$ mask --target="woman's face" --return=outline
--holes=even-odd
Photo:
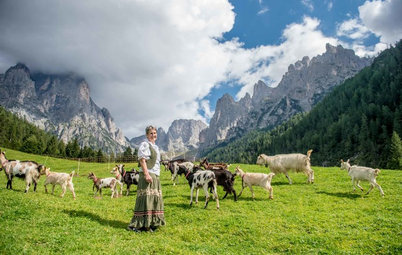
[[[155,142],[157,138],[157,133],[156,129],[151,129],[147,134],[147,139],[151,142]]]

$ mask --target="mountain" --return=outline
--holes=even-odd
[[[272,128],[279,125],[289,119],[296,114],[302,112],[307,112],[335,87],[341,83],[346,79],[352,77],[363,68],[371,63],[373,59],[365,58],[361,58],[355,55],[354,51],[349,49],[345,49],[341,46],[334,47],[327,43],[326,48],[326,52],[311,59],[307,56],[288,67],[288,71],[284,75],[277,87],[273,88],[267,86],[264,82],[260,81],[254,85],[253,97],[248,94],[237,102],[231,96],[226,94],[218,100],[214,114],[211,119],[209,128],[203,130],[200,135],[201,145],[200,145],[202,151],[223,141],[240,137],[252,130],[264,128]]]
[[[208,127],[204,122],[199,120],[185,119],[180,119],[178,120],[174,120],[166,133],[162,128],[158,128],[158,138],[156,143],[164,153],[167,158],[172,158],[197,149],[199,146],[199,135],[201,131]],[[145,135],[138,137],[136,137],[130,140],[130,143],[132,147],[138,148],[140,143],[146,139]]]
[[[386,50],[377,57],[370,66],[363,69],[357,74],[336,87],[308,113],[298,114],[292,117],[292,119],[272,130],[255,130],[240,138],[210,151],[206,156],[212,161],[255,163],[257,156],[261,153],[269,155],[298,152],[306,153],[308,149],[314,149],[311,157],[313,165],[339,165],[340,159],[351,159],[353,163],[378,168],[386,168],[401,169],[402,165],[402,114],[402,40],[396,46]]]
[[[12,112],[24,117],[30,122],[49,132],[54,134],[65,142],[77,137],[81,147],[85,145],[94,148],[100,148],[107,152],[119,152],[123,151],[125,147],[129,145],[121,130],[116,126],[110,113],[107,109],[98,107],[91,98],[89,87],[85,79],[73,73],[58,75],[39,73],[31,73],[27,66],[23,64],[18,64],[6,70],[6,73],[0,76],[0,104]]]

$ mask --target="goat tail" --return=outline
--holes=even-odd
[[[71,180],[73,176],[74,176],[75,172],[74,170],[69,174],[70,178]]]
[[[311,153],[314,151],[311,149],[307,151],[307,155],[308,159],[310,159]]]
[[[268,181],[270,184],[274,175],[275,177],[275,173],[269,173],[268,176]]]

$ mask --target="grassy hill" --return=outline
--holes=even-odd
[[[6,190],[6,177],[0,173],[0,254],[265,254],[294,253],[367,254],[396,254],[402,252],[402,223],[401,190],[402,171],[382,170],[377,180],[385,192],[385,197],[381,197],[378,190],[373,190],[371,194],[365,195],[360,191],[353,193],[350,179],[346,172],[336,167],[327,168],[315,167],[315,183],[311,185],[306,184],[306,176],[299,174],[290,174],[295,184],[289,185],[285,177],[280,175],[273,178],[274,200],[268,200],[268,194],[260,187],[255,187],[256,199],[252,201],[250,191],[246,189],[237,202],[233,202],[233,196],[229,195],[227,199],[219,201],[221,208],[217,211],[215,202],[211,201],[207,209],[201,209],[205,198],[200,190],[200,203],[190,208],[189,203],[190,188],[183,177],[179,177],[179,185],[173,187],[170,178],[170,173],[162,170],[161,177],[165,208],[166,226],[153,233],[133,233],[124,230],[132,217],[136,194],[133,190],[128,197],[110,198],[111,190],[105,190],[103,199],[93,198],[92,183],[86,176],[91,170],[101,177],[109,177],[112,164],[80,163],[79,175],[73,178],[77,199],[74,201],[69,190],[63,199],[59,197],[61,190],[57,185],[54,195],[44,193],[43,183],[45,179],[42,175],[36,194],[32,189],[24,195],[24,182],[16,177],[13,184],[14,190]],[[77,162],[27,154],[7,149],[7,157],[22,160],[34,160],[40,163],[44,163],[54,171],[69,172],[78,168]],[[268,169],[260,166],[240,164],[243,171],[268,173]],[[240,193],[241,179],[236,179],[234,188]],[[222,187],[218,187],[220,198],[224,195]],[[368,182],[361,185],[367,190]],[[231,165],[232,172],[237,165]],[[128,164],[127,168],[135,166]]]

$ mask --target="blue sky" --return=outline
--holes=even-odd
[[[301,23],[305,16],[315,17],[321,21],[319,28],[324,34],[330,37],[336,37],[338,28],[341,23],[352,18],[359,17],[358,7],[364,4],[365,0],[351,0],[331,1],[327,0],[321,1],[311,1],[289,0],[285,1],[265,0],[229,0],[234,7],[233,11],[236,13],[234,26],[230,31],[223,34],[223,38],[218,39],[221,42],[229,41],[237,37],[243,43],[243,47],[248,49],[266,45],[279,45],[283,42],[282,33],[286,26],[293,23]],[[205,99],[209,100],[212,109],[215,109],[216,101],[225,93],[230,93],[234,98],[241,88],[233,86],[233,82],[228,83],[222,82],[219,87],[214,87]],[[379,43],[379,38],[372,34],[363,40],[364,45],[369,46]],[[341,37],[344,42],[353,43],[353,40],[347,37]]]
[[[268,86],[277,86],[289,65],[307,56],[311,58],[324,52],[326,43],[352,49],[360,56],[374,56],[402,38],[402,0],[316,0],[202,0],[156,0],[150,1],[130,0],[72,0],[68,1],[58,0],[1,0],[0,8],[0,73],[4,73],[9,67],[19,62],[25,63],[33,72],[57,73],[74,72],[86,78],[90,88],[90,95],[98,106],[108,108],[117,125],[128,138],[142,135],[144,127],[150,124],[163,127],[166,131],[175,119],[200,119],[208,123],[214,112],[216,102],[224,93],[228,93],[238,100],[248,93],[252,94],[255,83],[262,79]]]

